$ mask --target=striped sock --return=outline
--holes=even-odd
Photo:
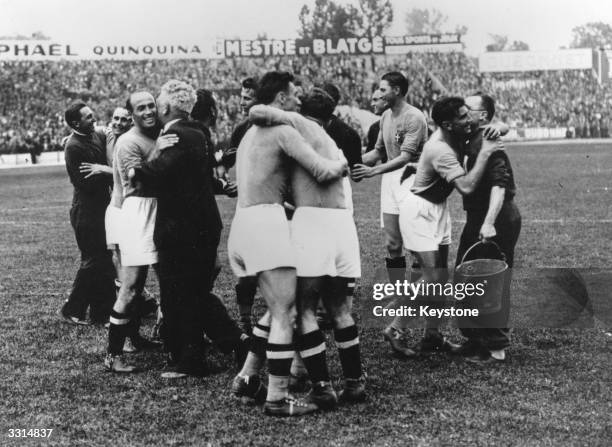
[[[362,369],[359,342],[357,325],[352,325],[345,328],[334,330],[334,334],[339,353],[340,360],[344,377],[347,379],[359,379],[363,374]]]
[[[235,287],[236,295],[236,300],[238,305],[240,316],[240,321],[243,327],[248,329],[250,333],[251,324],[252,310],[257,287],[257,283],[252,281],[239,280],[239,281]]]
[[[258,374],[265,362],[266,356],[266,348],[268,340],[270,328],[268,327],[257,323],[253,330],[250,342],[251,344],[248,354],[242,369],[238,375],[247,376]]]
[[[406,266],[406,260],[404,256],[400,257],[394,258],[385,258],[385,262],[390,284],[391,283],[394,284],[399,280],[401,284],[405,280]]]
[[[109,321],[110,321],[108,337],[108,353],[115,355],[121,355],[123,352],[123,348],[126,336],[127,336],[130,329],[130,320],[129,315],[120,313],[113,310],[111,310]]]
[[[266,355],[268,360],[269,370],[269,381],[267,401],[277,401],[285,398],[288,393],[288,386],[291,364],[294,354],[294,349],[292,344],[279,344],[267,343]]]
[[[297,337],[297,347],[311,379],[314,384],[322,381],[329,381],[329,374],[326,359],[326,350],[324,334],[320,329]]]

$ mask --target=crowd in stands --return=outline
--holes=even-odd
[[[238,99],[240,80],[248,76],[258,76],[269,70],[287,70],[294,73],[306,89],[326,81],[334,82],[342,92],[341,104],[368,109],[372,90],[383,72],[400,69],[411,80],[408,100],[427,114],[434,100],[442,94],[466,94],[481,90],[491,94],[498,102],[499,118],[514,127],[566,127],[568,137],[608,137],[611,122],[612,88],[599,84],[589,70],[533,72],[505,74],[483,74],[478,71],[477,62],[460,52],[446,53],[416,53],[400,56],[379,56],[273,57],[265,59],[157,60],[115,61],[0,62],[0,153],[27,152],[60,149],[59,142],[69,132],[63,120],[63,112],[69,102],[75,99],[86,100],[97,113],[99,122],[103,124],[108,121],[114,107],[124,103],[128,92],[140,89],[156,92],[163,83],[172,78],[183,79],[196,87],[214,90],[220,107],[216,138],[222,148],[236,123],[242,119]],[[361,127],[354,123],[362,136]]]

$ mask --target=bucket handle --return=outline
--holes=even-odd
[[[491,240],[485,241],[483,241],[479,240],[470,247],[467,249],[462,258],[461,263],[462,264],[464,263],[470,251],[480,244],[484,245],[487,244],[491,244],[495,246],[500,255],[502,260],[506,263],[506,257],[502,250],[500,248],[498,244]]]

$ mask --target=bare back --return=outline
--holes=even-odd
[[[326,131],[315,121],[294,112],[283,111],[276,108],[262,105],[256,105],[250,109],[250,117],[257,122],[269,125],[289,125],[296,129],[299,133],[318,155],[328,160],[338,160],[341,152]],[[304,167],[298,164],[294,167],[291,177],[291,190],[293,202],[297,207],[304,206],[331,208],[346,208],[345,191],[342,179],[335,179],[321,183]]]
[[[288,192],[289,177],[292,166],[291,160],[284,152],[282,147],[284,140],[283,136],[290,127],[286,126],[264,127],[252,126],[242,139],[237,151],[236,168],[236,179],[238,190],[238,207],[242,208],[262,204],[271,204],[275,203],[282,204]]]

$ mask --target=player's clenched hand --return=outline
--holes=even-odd
[[[372,167],[367,166],[363,164],[355,164],[352,169],[351,172],[351,176],[353,180],[359,180],[365,178],[369,178],[373,176],[374,175]]]
[[[222,164],[229,164],[229,160],[236,156],[237,151],[237,147],[232,147],[234,148],[229,148],[225,151],[223,153],[220,162]]]
[[[237,184],[231,181],[228,181],[223,188],[223,192],[229,197],[236,197],[237,195]]]
[[[486,223],[484,223],[481,228],[479,233],[479,237],[481,240],[486,241],[492,238],[497,234],[495,229],[493,225]]]
[[[155,151],[161,151],[165,149],[173,146],[178,143],[179,139],[178,135],[174,134],[167,134],[158,137],[155,144]]]

